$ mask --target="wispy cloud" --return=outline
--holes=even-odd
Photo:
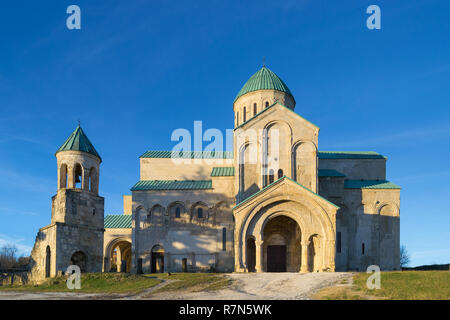
[[[2,169],[0,171],[0,179],[3,181],[8,181],[10,188],[15,188],[35,192],[50,193],[55,192],[56,188],[56,182],[42,177],[26,174],[21,172],[17,172],[13,170]]]
[[[5,245],[14,245],[17,247],[18,251],[18,255],[28,255],[31,253],[32,247],[23,243],[24,239],[22,238],[14,238],[4,234],[0,234],[0,248],[4,246]]]

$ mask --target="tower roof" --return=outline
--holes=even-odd
[[[238,93],[234,101],[243,95],[250,92],[260,90],[275,90],[283,92],[293,96],[291,92],[285,83],[273,72],[265,66],[264,66],[253,75],[250,78],[241,89]]]
[[[87,136],[82,129],[79,124],[75,130],[64,143],[56,152],[56,153],[64,151],[80,151],[88,153],[93,155],[97,157],[101,160],[101,158],[90,141]]]

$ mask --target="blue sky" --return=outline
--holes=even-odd
[[[0,244],[13,241],[24,254],[30,251],[38,229],[50,222],[52,196],[56,191],[56,161],[54,153],[76,127],[78,120],[102,157],[100,192],[105,198],[105,213],[122,213],[122,197],[139,178],[139,157],[146,149],[169,150],[175,145],[170,140],[171,132],[178,128],[192,129],[194,120],[203,120],[203,129],[214,128],[224,130],[233,126],[232,100],[246,80],[261,67],[263,56],[268,67],[280,76],[290,88],[297,101],[296,112],[320,127],[319,150],[358,150],[377,151],[388,157],[387,178],[401,187],[401,241],[412,255],[412,265],[450,262],[449,164],[450,152],[450,24],[448,20],[450,1],[326,1],[322,0],[268,1],[80,1],[8,1],[0,11],[0,180]],[[66,25],[66,7],[76,3],[81,9],[81,30],[67,30]],[[368,30],[366,8],[373,3],[381,7],[381,30]]]

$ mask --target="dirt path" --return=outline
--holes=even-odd
[[[228,288],[216,291],[201,292],[183,291],[178,291],[154,292],[171,281],[166,281],[137,295],[124,294],[70,293],[47,292],[41,293],[0,291],[0,300],[40,300],[95,299],[140,299],[177,300],[181,299],[192,300],[250,300],[259,299],[263,300],[310,299],[312,295],[320,289],[338,284],[344,281],[350,281],[352,277],[352,273],[335,273],[309,273],[305,274],[293,273],[244,273],[226,274],[233,280],[233,284]]]
[[[204,292],[161,292],[148,295],[142,298],[147,299],[160,299],[164,300],[168,299],[207,300],[252,300],[256,299],[269,300],[302,299],[309,299],[314,293],[323,288],[335,285],[343,281],[350,281],[352,277],[352,273],[309,273],[305,274],[293,273],[237,273],[235,274],[228,274],[234,281],[231,287],[223,290]]]

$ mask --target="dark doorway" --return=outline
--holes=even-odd
[[[286,272],[286,246],[284,245],[271,245],[267,246],[267,272]]]
[[[164,271],[164,248],[160,245],[156,245],[152,248],[151,259],[151,272],[154,273],[163,273]]]
[[[183,258],[182,261],[182,272],[187,272],[187,258]]]
[[[152,263],[151,269],[152,267],[152,273],[163,273],[164,271],[164,253],[154,252],[152,254],[152,258],[151,265]]]
[[[51,253],[50,248],[51,247],[47,246],[46,251],[46,259],[45,272],[45,276],[46,278],[50,277],[51,259]]]
[[[82,272],[86,272],[86,256],[82,251],[78,251],[74,253],[71,258],[71,263],[72,265],[76,265],[80,267],[80,271]]]
[[[248,271],[249,272],[255,272],[256,260],[256,250],[255,241],[253,238],[249,238],[247,241],[246,256],[247,256],[246,260]]]

